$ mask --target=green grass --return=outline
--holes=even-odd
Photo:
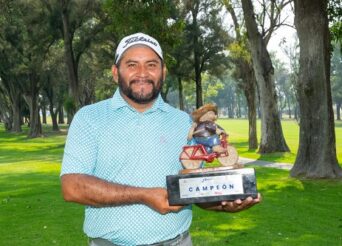
[[[239,213],[231,214],[214,213],[201,210],[196,208],[194,212],[194,221],[192,225],[192,234],[194,238],[195,245],[300,245],[342,245],[342,211],[339,200],[342,196],[342,181],[306,181],[302,182],[294,179],[288,178],[288,172],[283,170],[260,168],[257,167],[258,188],[263,196],[263,202],[260,204],[250,209]]]
[[[238,149],[239,155],[245,157],[249,158],[269,161],[278,162],[294,163],[299,143],[299,126],[297,122],[293,120],[283,120],[282,123],[283,133],[287,143],[290,149],[290,153],[278,153],[266,154],[262,155],[256,152],[258,150],[248,150],[248,140],[247,136],[248,132],[248,121],[239,119],[221,119],[217,122],[224,128],[225,128],[229,135],[229,140],[232,145]],[[338,120],[335,124],[336,143],[337,155],[338,159],[342,165],[342,122]],[[257,121],[257,134],[258,140],[260,143],[260,121]]]
[[[63,151],[65,139],[65,130],[58,134],[53,133],[47,128],[48,134],[45,138],[29,139],[26,136],[27,129],[22,134],[9,134],[4,132],[2,125],[0,127],[0,225],[1,245],[86,245],[87,238],[81,232],[83,215],[82,206],[65,203],[61,197],[59,175],[61,159]]]
[[[342,210],[341,206],[342,188],[342,181],[300,181],[288,177],[288,171],[256,167],[258,183],[258,188],[264,198],[262,203],[248,210],[238,213],[219,213],[202,210],[194,206],[194,218],[191,230],[194,246],[229,245],[336,245],[342,245]],[[61,133],[52,133],[50,129],[46,129],[47,136],[39,139],[28,139],[25,132],[21,134],[9,134],[4,132],[2,124],[0,127],[0,245],[31,246],[59,245],[64,246],[87,245],[87,239],[82,231],[84,206],[64,202],[61,196],[60,188],[59,173],[65,138],[65,130]],[[247,151],[247,142],[246,137],[247,121],[241,120],[223,120],[219,122],[230,132],[230,139],[233,145],[238,147],[240,154],[247,157],[262,158],[253,151]],[[287,139],[291,149],[296,145],[297,125],[293,122],[285,122],[283,126],[286,137],[291,139]],[[290,160],[288,156],[271,157],[279,161]],[[337,134],[342,134],[341,130],[342,126],[337,124],[336,128]],[[341,153],[342,146],[338,144],[338,153]]]

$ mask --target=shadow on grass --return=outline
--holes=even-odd
[[[59,145],[45,146],[40,146],[36,149],[14,148],[16,147],[10,148],[0,149],[0,165],[4,163],[19,163],[19,162],[36,160],[45,161],[49,161],[54,162],[61,161],[62,156],[64,148],[64,144],[57,144]]]
[[[230,245],[342,245],[342,209],[339,208],[339,201],[342,194],[342,182],[334,181],[299,181],[288,177],[288,172],[283,170],[269,169],[256,167],[258,183],[258,188],[263,197],[263,202],[250,209],[242,212],[231,214],[214,213],[194,208],[194,218],[191,230],[192,237],[195,245],[203,246]]]
[[[66,129],[62,129],[62,130],[58,132],[54,132],[51,130],[45,130],[46,137],[36,138],[32,139],[27,137],[27,133],[28,129],[26,129],[21,133],[10,133],[6,132],[2,129],[0,129],[0,165],[6,163],[19,163],[25,161],[39,160],[42,161],[60,161],[63,153],[66,131]]]
[[[239,142],[232,142],[231,145],[238,149],[238,152],[240,156],[258,156],[254,159],[267,161],[274,162],[283,162],[284,158],[287,158],[292,157],[292,159],[295,159],[295,154],[290,152],[278,152],[266,154],[262,154],[258,153],[258,149],[253,149],[249,150],[249,145],[247,141],[243,141]]]

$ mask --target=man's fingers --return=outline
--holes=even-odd
[[[170,206],[169,209],[170,207],[170,211],[175,212],[176,212],[182,209],[184,206]]]
[[[257,198],[253,199],[252,197],[248,197],[244,200],[239,199],[232,201],[222,201],[221,204],[223,210],[231,212],[236,212],[249,208],[258,203],[261,201],[261,196],[258,192],[258,194]]]

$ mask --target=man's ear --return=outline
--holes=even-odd
[[[115,65],[113,65],[112,68],[112,75],[115,82],[118,83],[118,67]]]

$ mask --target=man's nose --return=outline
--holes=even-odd
[[[148,73],[147,68],[144,66],[142,65],[138,67],[137,75],[140,77],[147,77]]]

